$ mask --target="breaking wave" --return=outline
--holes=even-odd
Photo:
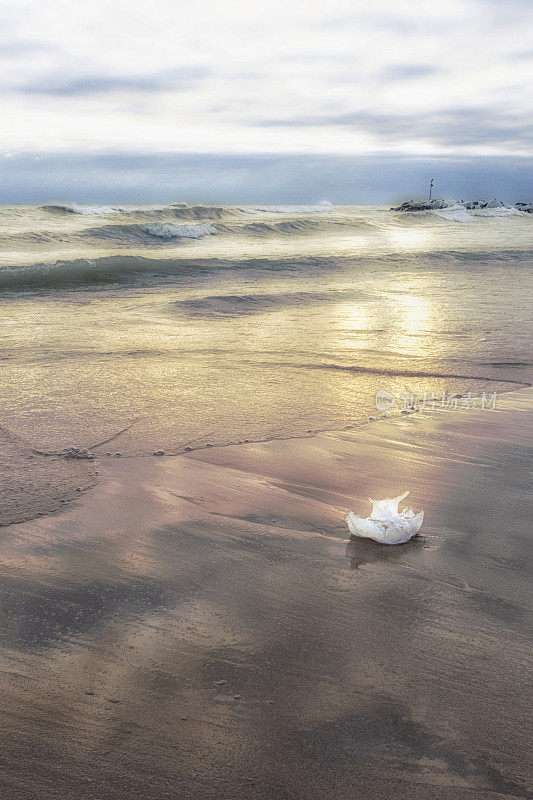
[[[317,205],[297,206],[251,206],[239,207],[239,211],[249,214],[271,213],[276,214],[292,214],[321,213],[333,210],[333,204],[328,201],[323,201]]]
[[[200,239],[208,235],[213,235],[218,232],[217,228],[209,223],[188,224],[184,223],[150,223],[146,224],[131,224],[105,225],[87,229],[76,235],[82,238],[92,240],[103,240],[111,245],[139,245],[144,246],[162,244],[166,242],[182,239]]]
[[[488,218],[515,217],[526,217],[529,215],[515,207],[478,208],[468,209],[463,204],[459,204],[431,212],[445,220],[455,222],[473,222],[477,217]]]
[[[197,239],[207,235],[212,235],[217,233],[217,228],[209,223],[189,225],[185,224],[161,223],[153,223],[148,225],[142,226],[142,230],[152,236],[164,239],[184,238]]]
[[[166,212],[170,211],[172,215],[180,219],[200,220],[201,219],[221,219],[223,216],[235,214],[235,210],[229,207],[211,206],[205,206],[201,205],[189,206],[185,204],[173,204],[165,209]]]
[[[246,233],[261,235],[272,233],[295,233],[317,228],[318,224],[316,220],[297,219],[297,220],[277,222],[277,223],[254,222],[245,224],[239,229]]]
[[[233,209],[214,206],[206,206],[200,205],[190,206],[183,204],[131,206],[89,205],[81,205],[74,203],[67,203],[63,204],[55,203],[40,206],[41,210],[54,214],[63,215],[70,214],[86,216],[103,216],[119,214],[129,214],[136,215],[141,214],[156,215],[165,214],[182,219],[219,219],[225,214],[231,214]]]
[[[100,246],[104,243],[114,249],[122,247],[150,248],[178,243],[182,240],[197,240],[217,234],[229,236],[235,235],[249,237],[284,236],[308,234],[313,232],[350,229],[363,232],[375,230],[375,225],[358,217],[343,220],[302,216],[290,219],[272,219],[267,222],[260,220],[250,222],[235,219],[218,222],[221,215],[216,207],[207,212],[195,207],[184,209],[170,210],[173,220],[168,220],[169,209],[157,220],[143,218],[129,214],[118,218],[96,220],[88,227],[59,230],[55,228],[0,235],[0,246],[6,249],[30,249],[37,245],[79,246],[80,241],[89,246],[96,243]]]
[[[41,206],[40,208],[51,213],[58,214],[98,215],[104,215],[128,212],[142,211],[158,210],[165,207],[152,207],[148,206],[142,207],[112,206],[106,206],[102,205],[90,206],[80,205],[72,203],[59,204],[55,203]]]

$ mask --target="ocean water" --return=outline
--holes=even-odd
[[[411,394],[423,398],[499,392],[532,382],[533,215],[498,209],[474,214],[461,209],[404,214],[379,207],[333,207],[325,203],[306,207],[106,206],[1,207],[0,214],[0,424],[40,448],[88,447],[104,452],[138,455],[240,441],[307,435],[312,431],[343,428],[380,415],[374,402],[377,390],[392,393],[397,411]]]

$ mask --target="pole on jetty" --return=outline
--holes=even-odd
[[[429,194],[429,201],[431,204],[432,196],[432,189],[434,184],[434,180],[432,177],[430,181]]]

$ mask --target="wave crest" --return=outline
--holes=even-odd
[[[187,238],[194,239],[198,239],[208,235],[213,235],[217,233],[217,228],[208,223],[190,225],[186,224],[164,223],[154,223],[142,226],[142,230],[152,236],[164,239]]]
[[[440,210],[434,210],[434,214],[448,221],[459,222],[472,222],[476,217],[487,218],[514,217],[527,217],[526,212],[522,211],[515,207],[505,207],[505,206],[490,208],[468,208],[461,204],[456,204]]]
[[[190,205],[177,203],[168,205],[117,206],[105,205],[82,205],[74,203],[53,203],[40,206],[39,209],[54,214],[73,214],[87,216],[102,216],[118,214],[147,214],[151,215],[165,213],[181,219],[199,220],[204,219],[219,219],[225,214],[231,214],[233,209],[216,206]]]
[[[49,204],[40,206],[41,210],[47,211],[51,213],[60,214],[95,215],[104,215],[120,213],[131,211],[146,210],[146,206],[137,208],[122,206],[84,206],[73,203],[66,203],[64,204]]]
[[[81,259],[37,264],[29,266],[0,268],[0,290],[8,291],[63,288],[68,289],[111,284],[126,284],[156,275],[163,278],[167,276],[174,277],[185,271],[185,266],[181,261],[171,260],[158,260],[149,258],[117,255],[96,259]]]
[[[333,210],[333,204],[328,201],[323,201],[318,204],[305,206],[299,205],[293,206],[289,205],[285,206],[257,206],[239,207],[239,211],[249,214],[269,213],[278,214],[291,214],[314,213],[323,213]]]

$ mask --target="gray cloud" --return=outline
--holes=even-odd
[[[189,88],[210,74],[210,69],[199,67],[189,67],[185,66],[177,69],[146,75],[112,75],[90,74],[73,78],[54,75],[16,87],[17,91],[27,94],[35,94],[72,97],[115,92],[136,92],[183,91]]]
[[[533,17],[533,6],[530,0],[505,0],[505,3],[500,0],[477,0],[481,13],[490,15],[495,22],[501,27],[514,26],[518,19],[527,31],[529,23]]]
[[[56,50],[52,46],[46,43],[42,42],[20,40],[18,41],[4,42],[0,44],[0,57],[15,57],[27,55],[31,53],[48,52]]]
[[[380,150],[410,152],[483,152],[487,144],[499,153],[524,152],[531,135],[526,119],[528,96],[527,56],[532,51],[526,24],[532,0],[466,0],[462,3],[434,0],[426,4],[384,0],[377,4],[340,2],[332,8],[313,2],[284,15],[282,37],[274,18],[259,26],[257,3],[244,3],[236,20],[229,20],[223,4],[210,3],[209,25],[205,25],[205,7],[197,3],[184,18],[173,0],[162,0],[155,16],[147,7],[127,18],[107,0],[92,0],[86,26],[78,26],[75,5],[50,0],[52,12],[36,0],[27,0],[22,9],[10,11],[0,23],[0,41],[6,41],[0,86],[4,91],[4,116],[10,120],[1,133],[5,151],[38,148],[85,149],[90,129],[91,146],[106,151],[121,147],[163,149],[188,148],[196,138],[205,149],[311,151],[375,153]],[[159,43],[151,48],[149,63],[141,57],[148,43]],[[174,93],[173,102],[162,102],[162,92]]]
[[[387,143],[396,144],[402,139],[419,140],[447,146],[465,146],[479,144],[518,144],[523,148],[526,143],[533,142],[533,133],[529,119],[515,114],[508,114],[489,108],[474,108],[466,107],[421,114],[395,114],[364,111],[346,114],[258,121],[254,124],[260,127],[296,127],[307,126],[347,128],[376,136]]]
[[[388,66],[379,74],[388,81],[398,81],[414,79],[436,74],[443,71],[441,68],[428,64],[393,64]]]

